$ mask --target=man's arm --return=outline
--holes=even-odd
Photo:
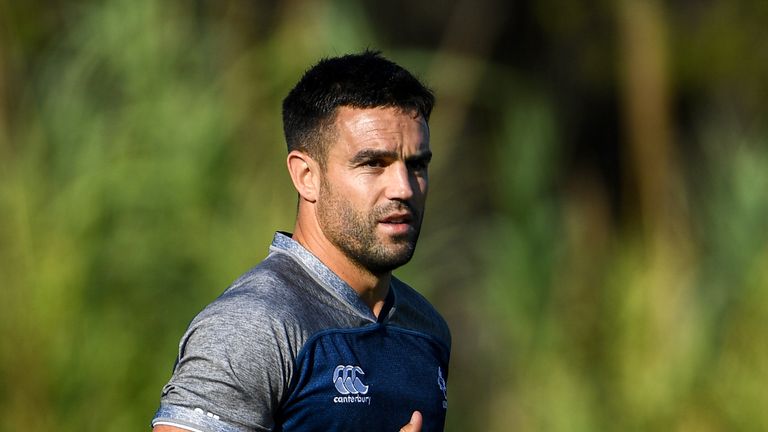
[[[290,349],[295,344],[277,338],[281,335],[292,334],[291,321],[273,319],[267,305],[254,296],[239,295],[235,294],[223,296],[208,306],[193,320],[182,339],[178,358],[172,377],[162,391],[161,403],[153,421],[153,425],[177,428],[160,430],[196,430],[235,431],[243,430],[268,431],[274,426],[273,415],[291,374]]]

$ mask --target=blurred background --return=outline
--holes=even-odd
[[[170,375],[179,339],[190,319],[239,275],[264,257],[274,230],[292,230],[296,198],[285,170],[280,101],[308,66],[321,58],[375,47],[431,84],[439,98],[431,123],[434,158],[425,228],[414,260],[396,273],[422,291],[446,315],[454,335],[449,387],[448,431],[768,431],[768,78],[768,3],[761,0],[600,0],[304,1],[0,0],[0,431],[147,431],[163,386]]]

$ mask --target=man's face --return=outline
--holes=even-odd
[[[428,126],[423,118],[394,108],[361,109],[342,107],[337,110],[335,137],[331,138],[318,201],[316,205],[318,222],[326,237],[353,262],[374,273],[384,273],[407,263],[412,256],[419,234],[424,211],[428,180],[427,167],[431,157]]]

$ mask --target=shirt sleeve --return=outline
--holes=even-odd
[[[288,339],[287,321],[273,315],[258,304],[252,304],[236,299],[215,302],[194,319],[180,343],[179,353],[172,377],[163,389],[160,408],[152,422],[153,426],[160,424],[173,425],[193,431],[272,431],[277,410],[288,388],[293,369],[292,345]]]

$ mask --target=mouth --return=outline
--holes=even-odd
[[[379,222],[383,224],[391,224],[395,225],[404,224],[410,224],[413,220],[412,215],[408,212],[404,212],[402,213],[394,213],[387,216],[380,220]]]
[[[398,237],[406,235],[412,232],[415,228],[413,225],[414,218],[410,212],[399,212],[397,213],[392,213],[381,219],[379,221],[380,226],[390,235]]]

